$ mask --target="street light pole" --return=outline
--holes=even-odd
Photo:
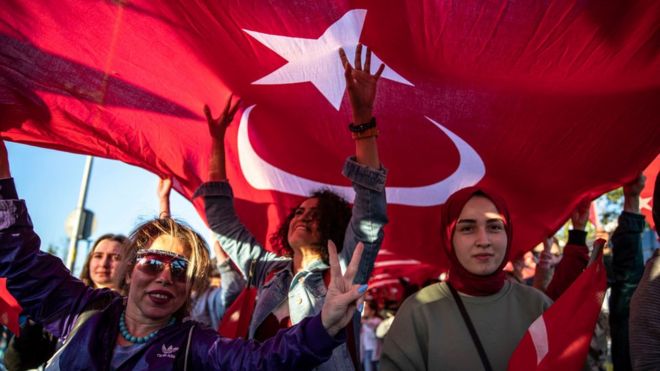
[[[76,259],[77,245],[81,231],[83,227],[83,214],[87,193],[89,180],[91,172],[93,160],[93,156],[87,156],[84,170],[82,180],[78,202],[75,210],[77,217],[77,221],[74,225],[70,239],[69,249],[67,259],[67,266],[72,273]]]

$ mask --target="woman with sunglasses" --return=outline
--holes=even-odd
[[[386,171],[379,161],[376,138],[378,133],[372,111],[376,93],[377,81],[384,68],[382,63],[375,74],[371,74],[371,51],[367,49],[365,63],[362,67],[362,45],[357,45],[354,69],[348,61],[344,52],[340,48],[340,58],[345,68],[345,77],[353,114],[353,124],[348,125],[355,143],[355,156],[346,161],[343,172],[352,182],[356,194],[352,211],[347,202],[331,191],[323,190],[315,192],[291,212],[270,240],[275,247],[287,252],[282,256],[266,251],[239,220],[233,206],[233,193],[226,175],[224,139],[225,132],[238,108],[240,101],[233,105],[231,96],[219,118],[214,119],[207,105],[205,112],[213,142],[208,179],[194,194],[204,198],[207,221],[223,248],[246,277],[252,276],[250,284],[258,288],[257,300],[249,326],[248,337],[262,341],[274,335],[277,330],[301,322],[304,318],[318,314],[326,297],[326,281],[324,274],[328,267],[327,241],[332,240],[344,248],[339,253],[343,264],[347,263],[357,242],[362,241],[365,247],[365,253],[354,282],[363,284],[367,282],[383,238],[383,227],[387,222],[385,192]],[[348,351],[359,349],[355,342],[359,333],[359,316],[355,317],[354,339],[337,349],[330,360],[318,369],[353,369],[357,359],[357,353]]]
[[[129,285],[127,298],[107,289],[92,289],[70,274],[58,258],[39,251],[40,240],[34,232],[24,200],[19,199],[11,176],[4,142],[0,140],[0,276],[7,278],[7,287],[28,314],[65,342],[47,366],[46,370],[202,370],[291,370],[310,369],[327,360],[346,335],[341,331],[351,320],[357,301],[366,290],[366,286],[352,285],[363,247],[358,246],[345,274],[341,274],[335,247],[329,246],[332,277],[321,315],[302,321],[298,326],[278,333],[272,340],[262,343],[223,339],[214,330],[198,327],[195,322],[182,320],[187,314],[191,290],[203,288],[207,281],[205,275],[209,263],[208,250],[200,236],[188,227],[169,219],[160,219],[144,223],[132,233],[127,243],[119,275]]]

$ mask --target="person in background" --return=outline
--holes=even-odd
[[[612,362],[615,370],[631,370],[629,335],[629,325],[630,303],[633,294],[644,272],[644,267],[642,247],[642,235],[645,225],[645,220],[640,211],[639,197],[645,183],[645,177],[641,174],[635,180],[623,186],[624,200],[623,210],[618,219],[618,224],[609,241],[612,247],[612,283],[609,301],[609,323],[611,339]]]
[[[656,249],[653,255],[646,264],[643,275],[632,297],[630,305],[629,332],[629,346],[632,369],[644,371],[656,370],[660,369],[660,249]],[[652,213],[656,231],[656,237],[660,236],[660,174],[657,174],[654,187]]]
[[[219,241],[214,241],[213,247],[216,257],[215,261],[217,269],[220,274],[220,287],[210,287],[202,293],[195,296],[194,304],[191,310],[191,318],[196,321],[203,323],[213,329],[218,330],[222,318],[227,308],[230,306],[245,287],[246,283],[241,274],[232,266],[231,261],[220,245]]]
[[[571,215],[571,220],[572,228],[568,234],[568,240],[563,250],[561,259],[555,267],[552,279],[544,292],[554,301],[570,286],[586,267],[589,261],[589,248],[587,247],[586,240],[587,235],[586,228],[589,216],[590,199],[584,199],[578,205]]]
[[[539,255],[538,263],[536,265],[536,269],[532,284],[533,287],[545,292],[553,277],[555,268],[561,259],[559,255],[559,249],[557,239],[553,236],[552,236],[545,239],[542,244],[543,248]],[[556,254],[552,252],[554,248]]]
[[[378,368],[378,363],[380,358],[381,344],[375,333],[376,329],[382,320],[378,313],[378,308],[377,303],[373,300],[367,300],[365,303],[364,310],[362,315],[360,336],[361,352],[360,351],[364,371],[376,371]]]
[[[127,240],[126,236],[119,234],[106,234],[99,237],[94,243],[85,261],[79,278],[87,285],[94,288],[107,288],[115,290],[116,276],[117,267],[121,259],[121,252],[122,246]]]

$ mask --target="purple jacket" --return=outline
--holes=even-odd
[[[124,306],[122,297],[108,289],[91,289],[70,274],[59,259],[39,250],[40,240],[34,232],[24,201],[19,199],[12,179],[0,179],[0,277],[7,277],[7,287],[29,316],[40,322],[56,337],[66,340],[72,331],[79,314],[90,309],[97,309],[73,335],[60,356],[60,368],[68,370],[108,370],[118,334],[118,322]],[[197,324],[193,330],[188,360],[189,370],[295,370],[310,369],[329,359],[333,349],[346,339],[343,332],[334,339],[330,337],[323,327],[319,315],[308,319],[285,331],[281,331],[273,338],[261,344],[253,341],[223,339],[213,330],[203,328]],[[191,321],[176,324],[162,329],[152,341],[126,361],[120,369],[129,370],[146,366],[150,369],[172,370],[183,364],[179,358],[184,357],[189,330],[196,323]]]

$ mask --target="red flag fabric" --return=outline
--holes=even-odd
[[[217,330],[223,337],[232,338],[241,338],[248,339],[249,326],[255,306],[257,294],[257,288],[253,287],[246,287],[227,309],[224,314]]]
[[[657,176],[660,171],[660,155],[658,155],[648,167],[643,172],[646,178],[645,186],[640,195],[640,212],[644,215],[647,222],[650,226],[651,230],[655,230],[655,225],[652,213],[652,209],[654,192],[654,188]]]
[[[6,278],[0,278],[0,323],[8,328],[13,333],[17,336],[20,336],[19,316],[22,311],[22,309],[15,298],[8,292],[6,285]]]
[[[601,251],[596,259],[559,298],[555,303],[532,324],[514,352],[510,360],[508,369],[512,371],[527,370],[580,370],[584,366],[589,346],[607,287],[606,274]]]
[[[351,198],[350,184],[339,174],[343,159],[355,149],[346,127],[351,115],[337,50],[341,46],[352,56],[358,41],[373,49],[372,70],[385,63],[375,109],[380,130],[379,144],[382,163],[390,169],[387,192],[389,220],[383,248],[399,256],[444,268],[446,260],[439,246],[439,206],[456,190],[478,183],[507,198],[516,230],[512,256],[530,248],[559,227],[583,197],[599,195],[638,174],[658,154],[660,85],[657,25],[660,21],[660,3],[650,0],[609,2],[573,0],[536,2],[403,0],[383,2],[375,0],[295,2],[280,0],[269,1],[211,2],[197,0],[145,1],[6,0],[0,11],[0,112],[3,137],[18,142],[117,159],[174,179],[174,188],[189,198],[207,173],[210,142],[201,110],[205,102],[217,113],[231,90],[246,103],[227,133],[228,173],[235,191],[239,216],[264,244],[289,209],[313,189],[327,185]]]

